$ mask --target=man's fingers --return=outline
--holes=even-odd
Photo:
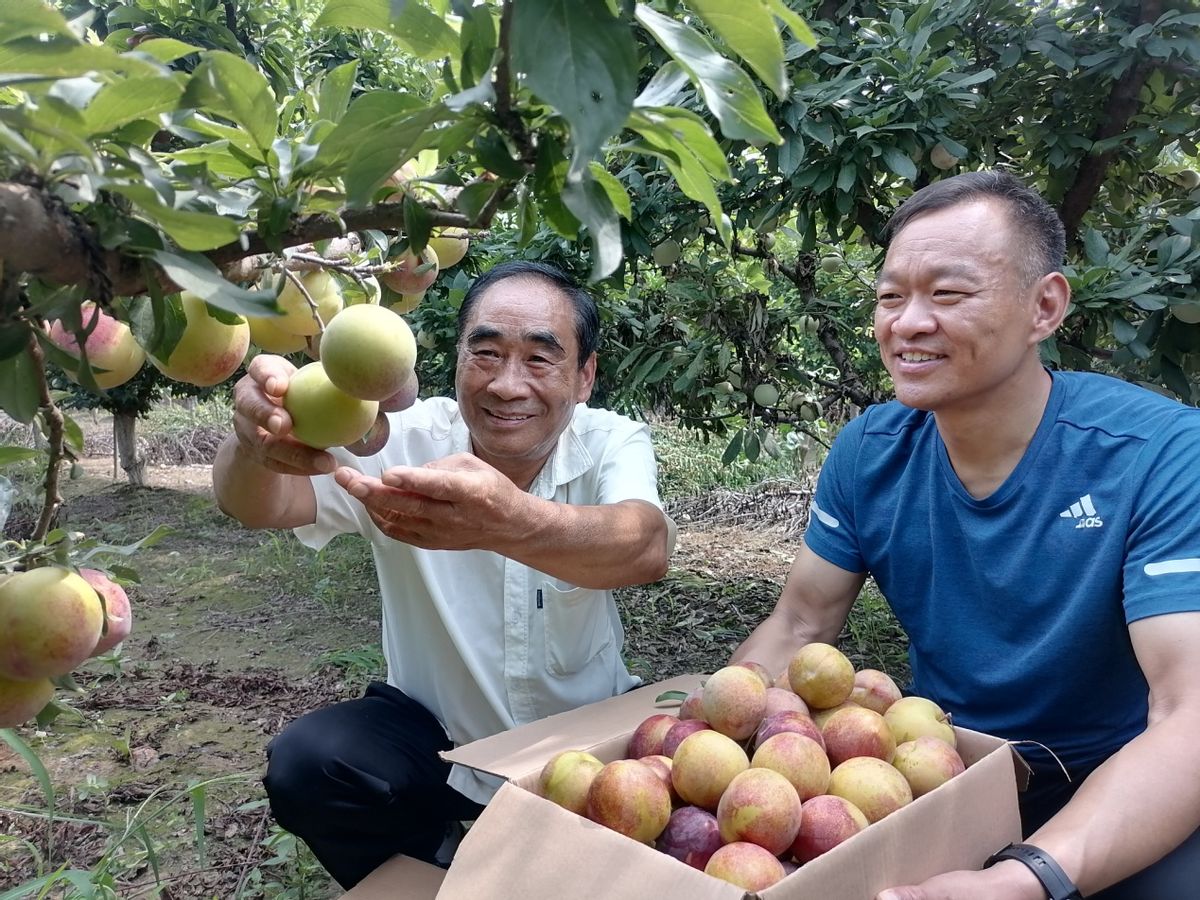
[[[394,489],[452,502],[463,498],[465,494],[465,487],[461,478],[453,471],[409,467],[402,466],[390,469],[383,474],[382,479],[383,484]]]
[[[919,887],[911,886],[904,886],[887,889],[876,896],[876,900],[927,900],[927,896],[924,890]]]

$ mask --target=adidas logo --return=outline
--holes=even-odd
[[[1083,528],[1098,528],[1103,526],[1103,522],[1094,506],[1091,496],[1087,494],[1082,496],[1079,500],[1073,503],[1059,514],[1059,518],[1064,518],[1077,520],[1076,529]]]

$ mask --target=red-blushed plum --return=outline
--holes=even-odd
[[[672,778],[673,761],[670,757],[660,754],[641,757],[640,761],[652,769],[659,777],[667,788],[672,800],[673,806],[679,799],[674,789]]]
[[[379,453],[386,444],[390,435],[390,424],[384,412],[378,412],[375,421],[369,430],[358,440],[346,445],[345,449],[358,457],[365,458]]]
[[[965,764],[956,749],[938,738],[925,735],[901,744],[897,749],[892,763],[908,782],[915,798],[924,795],[965,771]]]
[[[821,729],[825,742],[825,748],[833,767],[856,756],[871,756],[890,762],[896,751],[895,741],[882,715],[872,710],[856,706],[849,706],[832,714],[825,722]]]
[[[588,793],[587,816],[592,820],[639,842],[648,844],[656,839],[667,825],[671,811],[671,799],[668,789],[654,770],[639,760],[622,759],[607,763],[594,778]]]
[[[803,804],[803,814],[800,830],[791,848],[792,855],[802,864],[812,860],[858,833],[870,824],[864,814],[854,804],[842,797],[826,794],[811,798]]]
[[[418,398],[419,392],[419,380],[415,372],[395,394],[379,402],[379,411],[386,413],[400,412],[412,406]]]
[[[722,838],[728,843],[747,841],[758,845],[778,856],[790,847],[800,828],[802,811],[800,798],[789,780],[779,773],[767,768],[750,768],[735,777],[720,798],[717,811],[717,816]]]
[[[788,665],[788,678],[791,689],[802,698],[811,709],[822,709],[834,707],[848,699],[853,688],[855,671],[850,660],[834,646],[818,641],[801,646],[793,655]]]
[[[671,727],[679,723],[677,716],[664,714],[653,714],[645,719],[636,726],[630,737],[625,755],[628,758],[635,759],[647,756],[661,754],[664,736]]]
[[[927,698],[916,696],[908,696],[896,701],[887,710],[884,717],[898,745],[913,740],[921,736],[929,736],[941,739],[952,746],[956,746],[956,737],[949,716],[935,703]]]
[[[875,823],[913,800],[912,791],[903,775],[892,765],[874,757],[854,757],[833,768],[827,793],[842,797],[858,807],[870,823]]]
[[[741,661],[732,665],[746,668],[758,675],[766,688],[770,688],[774,682],[774,678],[765,666],[755,661]]]
[[[825,709],[819,709],[811,711],[811,717],[818,727],[823,728],[824,725],[833,714],[847,708],[852,708],[858,706],[853,701],[847,700],[837,706]]]
[[[716,730],[736,740],[744,740],[752,735],[761,723],[766,704],[766,686],[757,673],[743,666],[731,665],[717,670],[705,681],[703,699],[704,719]]]
[[[666,828],[655,844],[657,849],[692,867],[703,871],[713,853],[723,845],[716,816],[712,813],[694,806],[683,806],[673,812]]]
[[[755,751],[751,759],[751,766],[773,770],[784,776],[796,791],[802,802],[827,791],[831,770],[829,758],[818,743],[806,735],[794,732],[781,732],[764,741]]]
[[[824,738],[820,728],[810,716],[797,712],[785,711],[764,719],[755,735],[755,747],[760,746],[771,737],[782,732],[793,732],[807,736],[820,745],[824,751],[825,745]]]
[[[0,728],[14,728],[31,720],[49,703],[53,696],[55,688],[52,682],[45,678],[28,681],[21,681],[0,677]]]
[[[103,626],[103,613],[100,601],[94,589],[79,575],[53,565],[15,573],[0,584],[0,676],[20,681],[33,681],[65,675],[89,657],[99,641]]]
[[[713,854],[704,870],[709,875],[749,891],[764,890],[782,879],[786,873],[780,860],[768,850],[749,842],[736,842],[724,845]]]
[[[711,730],[710,726],[702,718],[681,720],[671,727],[664,736],[660,753],[673,759],[679,746],[686,737],[698,731]]]
[[[132,617],[129,599],[125,590],[101,571],[89,568],[81,568],[78,573],[93,589],[104,602],[106,628],[89,656],[95,657],[106,653],[118,645],[129,635],[132,625]]]
[[[689,693],[686,698],[682,701],[679,711],[678,717],[682,720],[695,719],[703,719],[703,686],[700,686]]]
[[[673,755],[672,779],[677,794],[683,802],[711,810],[716,809],[721,796],[733,778],[749,767],[749,760],[743,748],[734,740],[712,729],[699,731],[685,738]]]
[[[222,314],[231,322],[217,318],[202,298],[185,291],[171,305],[177,305],[185,318],[184,331],[166,359],[149,356],[151,362],[163,375],[172,380],[203,387],[214,386],[227,379],[236,371],[246,357],[250,341],[250,327],[244,317]]]
[[[767,691],[767,701],[764,713],[764,720],[779,712],[792,711],[809,715],[809,709],[802,699],[788,688],[776,687],[770,687]]]
[[[861,669],[855,673],[854,684],[849,699],[860,706],[870,709],[882,715],[891,704],[902,697],[902,693],[891,677],[878,669]]]
[[[595,777],[603,767],[603,763],[593,755],[584,751],[568,750],[560,752],[549,759],[539,774],[538,793],[546,799],[582,816],[586,816],[588,793]]]
[[[105,312],[91,301],[81,304],[80,308],[83,327],[93,329],[84,342],[89,365],[105,372],[93,372],[97,387],[107,390],[125,383],[137,373],[145,362],[145,353],[133,337],[128,325]],[[53,321],[49,331],[50,340],[68,354],[78,360],[82,354],[76,336],[65,328],[61,321]],[[72,370],[65,370],[68,377],[78,383],[79,366]]]

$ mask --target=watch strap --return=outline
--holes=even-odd
[[[1019,861],[1029,868],[1038,879],[1046,891],[1049,900],[1083,900],[1079,890],[1058,863],[1038,847],[1022,843],[1011,843],[990,857],[983,866],[987,868],[1002,860],[1011,859]]]

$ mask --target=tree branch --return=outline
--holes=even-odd
[[[1077,245],[1079,229],[1083,218],[1103,183],[1106,173],[1117,151],[1113,149],[1099,154],[1089,154],[1081,161],[1074,180],[1064,197],[1059,212],[1065,227],[1068,245]],[[1113,86],[1105,106],[1102,118],[1091,139],[1095,143],[1123,134],[1130,120],[1139,108],[1139,94],[1156,65],[1145,57],[1129,69]],[[1137,24],[1154,23],[1162,13],[1162,0],[1142,0]]]
[[[0,182],[0,264],[5,272],[26,272],[52,284],[93,284],[97,276],[89,262],[88,242],[68,213],[45,201],[47,196],[34,187],[21,184]],[[234,242],[203,254],[236,281],[250,266],[238,266],[243,260],[365,230],[400,231],[404,230],[404,202],[388,202],[364,209],[344,210],[338,215],[316,214],[297,216],[285,232],[269,240],[251,230]],[[111,280],[113,294],[134,295],[147,291],[141,258],[110,251],[105,254],[101,266]],[[460,214],[429,207],[428,214],[432,227],[486,228],[495,210],[493,206],[475,222]],[[176,288],[159,272],[159,281],[167,290]]]
[[[36,526],[31,536],[34,541],[40,541],[47,535],[54,524],[63,501],[59,488],[61,464],[64,456],[64,417],[52,398],[46,374],[44,355],[36,334],[31,331],[28,350],[34,364],[39,396],[39,406],[47,431],[47,438],[49,443],[47,468],[43,485],[43,506]]]

